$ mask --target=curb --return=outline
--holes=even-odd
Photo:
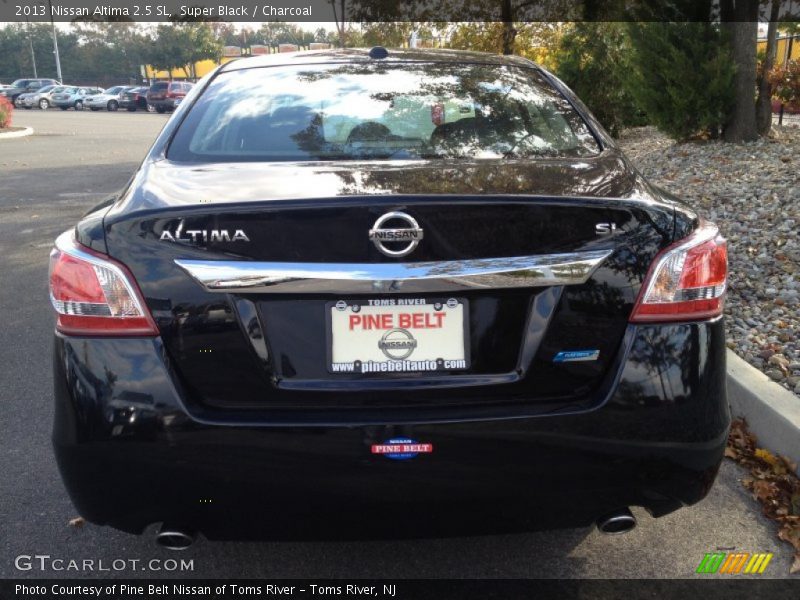
[[[33,135],[34,131],[32,127],[25,127],[23,130],[3,133],[0,133],[0,139],[18,138]]]
[[[732,351],[727,350],[727,394],[733,417],[745,417],[751,432],[756,435],[760,445],[773,453],[782,455],[793,461],[800,461],[800,397],[772,381],[763,373],[743,360]],[[800,474],[800,468],[796,471]]]

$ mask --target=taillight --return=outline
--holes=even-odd
[[[727,281],[727,245],[714,224],[702,221],[700,227],[688,237],[662,251],[654,261],[630,318],[631,322],[694,320],[716,317],[722,313]]]
[[[50,297],[57,314],[56,330],[69,335],[115,336],[156,336],[159,332],[146,307],[132,276],[125,266],[104,255],[75,243],[72,231],[60,235],[50,256]]]

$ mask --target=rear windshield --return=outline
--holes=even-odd
[[[167,88],[169,84],[165,82],[161,83],[157,83],[152,85],[150,89],[152,91],[159,91],[167,89]]]
[[[534,69],[492,65],[428,63],[398,64],[387,63],[347,64],[258,68],[223,73],[215,78],[182,122],[167,153],[174,161],[203,162],[342,160],[377,159],[559,157],[591,156],[600,150],[586,124],[565,99]]]

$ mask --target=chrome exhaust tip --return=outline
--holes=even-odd
[[[193,543],[196,537],[194,533],[163,525],[156,535],[156,543],[160,546],[170,550],[180,551],[188,549]]]
[[[626,508],[621,510],[610,513],[600,518],[596,522],[596,526],[600,532],[609,535],[615,535],[629,532],[636,527],[637,521],[629,509]]]

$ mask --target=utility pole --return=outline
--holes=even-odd
[[[28,36],[33,70],[34,78],[38,78],[37,68],[36,63],[34,50],[32,42],[32,39],[30,31],[30,23],[28,18],[26,15],[26,28]]]
[[[59,52],[58,48],[57,39],[56,29],[54,24],[52,6],[52,1],[48,0],[52,30],[52,34],[54,47],[54,52],[56,67],[57,75],[57,79],[59,83],[63,83]]]

